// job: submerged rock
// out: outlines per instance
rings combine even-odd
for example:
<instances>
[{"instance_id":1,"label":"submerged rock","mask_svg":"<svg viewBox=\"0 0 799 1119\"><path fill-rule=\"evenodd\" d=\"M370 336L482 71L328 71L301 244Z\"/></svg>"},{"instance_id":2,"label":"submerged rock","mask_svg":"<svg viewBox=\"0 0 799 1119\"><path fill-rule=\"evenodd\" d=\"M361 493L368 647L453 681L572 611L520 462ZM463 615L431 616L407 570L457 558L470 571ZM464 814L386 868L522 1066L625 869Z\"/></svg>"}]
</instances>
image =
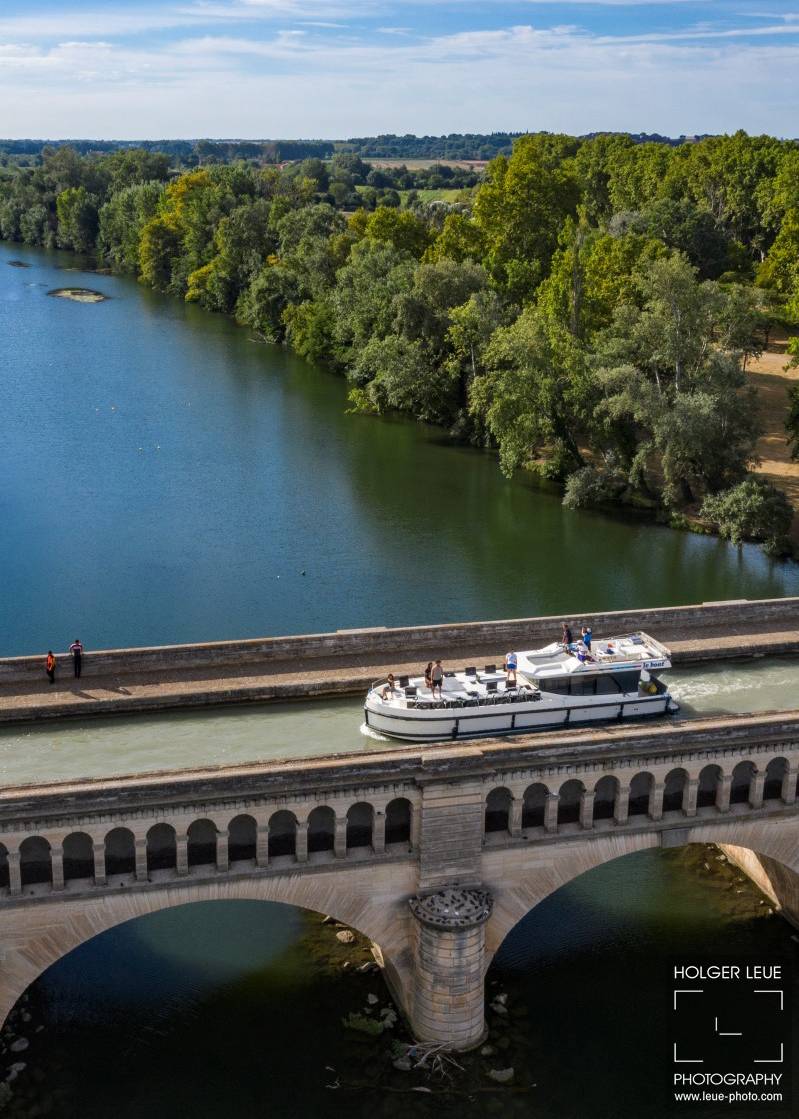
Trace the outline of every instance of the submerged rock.
<instances>
[{"instance_id":1,"label":"submerged rock","mask_svg":"<svg viewBox=\"0 0 799 1119\"><path fill-rule=\"evenodd\" d=\"M7 262L9 266L17 268L28 268L31 266L29 264L23 261L15 259Z\"/></svg>"},{"instance_id":2,"label":"submerged rock","mask_svg":"<svg viewBox=\"0 0 799 1119\"><path fill-rule=\"evenodd\" d=\"M12 1052L21 1052L25 1050L29 1047L29 1040L23 1037L20 1037L11 1044L10 1048Z\"/></svg>"},{"instance_id":3,"label":"submerged rock","mask_svg":"<svg viewBox=\"0 0 799 1119\"><path fill-rule=\"evenodd\" d=\"M354 942L355 936L353 932L347 929L345 929L336 933L336 939L342 943L347 944Z\"/></svg>"},{"instance_id":4,"label":"submerged rock","mask_svg":"<svg viewBox=\"0 0 799 1119\"><path fill-rule=\"evenodd\" d=\"M379 1001L378 996L372 993L367 994L367 1003L371 1006L376 1005Z\"/></svg>"},{"instance_id":5,"label":"submerged rock","mask_svg":"<svg viewBox=\"0 0 799 1119\"><path fill-rule=\"evenodd\" d=\"M494 1081L501 1084L507 1084L512 1082L514 1078L515 1072L514 1067L503 1069L489 1069L487 1075Z\"/></svg>"},{"instance_id":6,"label":"submerged rock","mask_svg":"<svg viewBox=\"0 0 799 1119\"><path fill-rule=\"evenodd\" d=\"M493 1045L488 1044L483 1046L480 1050L480 1055L484 1057L489 1057L494 1055L496 1051Z\"/></svg>"},{"instance_id":7,"label":"submerged rock","mask_svg":"<svg viewBox=\"0 0 799 1119\"><path fill-rule=\"evenodd\" d=\"M407 1057L401 1057L393 1060L393 1067L400 1071L409 1071L413 1068L411 1060Z\"/></svg>"}]
</instances>

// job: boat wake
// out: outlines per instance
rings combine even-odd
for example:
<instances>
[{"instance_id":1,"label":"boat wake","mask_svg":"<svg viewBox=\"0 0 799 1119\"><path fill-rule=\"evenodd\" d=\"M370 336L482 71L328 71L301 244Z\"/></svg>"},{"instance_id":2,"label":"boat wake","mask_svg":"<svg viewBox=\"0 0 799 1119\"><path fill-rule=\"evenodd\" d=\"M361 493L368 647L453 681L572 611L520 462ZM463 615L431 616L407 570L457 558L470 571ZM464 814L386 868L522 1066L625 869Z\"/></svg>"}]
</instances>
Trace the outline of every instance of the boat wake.
<instances>
[{"instance_id":1,"label":"boat wake","mask_svg":"<svg viewBox=\"0 0 799 1119\"><path fill-rule=\"evenodd\" d=\"M393 741L389 737L378 732L364 722L359 726L360 733L364 736L380 742L389 742Z\"/></svg>"}]
</instances>

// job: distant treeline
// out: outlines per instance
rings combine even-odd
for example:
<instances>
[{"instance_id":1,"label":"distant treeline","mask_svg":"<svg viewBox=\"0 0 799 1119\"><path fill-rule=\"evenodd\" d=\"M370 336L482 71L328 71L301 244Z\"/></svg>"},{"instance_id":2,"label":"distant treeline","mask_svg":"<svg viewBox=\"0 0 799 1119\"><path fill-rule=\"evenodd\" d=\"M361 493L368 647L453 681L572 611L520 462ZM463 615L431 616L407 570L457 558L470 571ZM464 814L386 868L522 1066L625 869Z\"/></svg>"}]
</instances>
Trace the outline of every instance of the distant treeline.
<instances>
[{"instance_id":1,"label":"distant treeline","mask_svg":"<svg viewBox=\"0 0 799 1119\"><path fill-rule=\"evenodd\" d=\"M351 138L346 140L228 140L195 139L132 141L106 141L79 139L53 141L29 139L17 140L0 140L0 155L40 157L45 148L69 147L82 155L108 154L118 150L137 149L168 154L175 165L187 167L214 162L225 163L240 160L252 160L267 163L277 163L310 158L329 159L335 151L350 152L365 158L381 159L490 160L499 155L510 155L513 143L522 133L498 132L489 134L451 134L439 136L427 136L384 134L374 137ZM654 134L629 134L634 143L655 142L675 146L686 142L686 137L672 138ZM594 138L597 134L589 134L585 139Z\"/></svg>"},{"instance_id":2,"label":"distant treeline","mask_svg":"<svg viewBox=\"0 0 799 1119\"><path fill-rule=\"evenodd\" d=\"M166 154L176 165L189 167L208 162L226 163L239 160L252 160L268 163L279 163L313 157L325 159L331 157L336 147L332 141L304 140L251 141L247 140L154 140L150 141L48 140L0 140L0 155L41 157L45 150L67 147L83 155L99 155L133 149Z\"/></svg>"},{"instance_id":3,"label":"distant treeline","mask_svg":"<svg viewBox=\"0 0 799 1119\"><path fill-rule=\"evenodd\" d=\"M494 448L505 473L524 467L565 482L565 499L571 506L620 502L647 507L675 523L696 512L732 539L759 539L773 553L783 552L793 513L784 495L750 471L760 428L745 361L763 348L771 324L799 322L799 143L740 133L686 144L637 143L627 136L600 135L590 139L544 134L517 138L511 155L493 158L479 184L447 201L398 192L410 170L373 168L355 153L336 152L328 162L313 156L279 169L240 162L211 164L175 176L167 154L137 149L83 157L70 147L42 149L40 166L8 168L0 175L0 233L5 239L93 254L101 265L133 274L149 286L235 317L269 343L289 342L304 358L331 366L349 380L351 408L376 413L398 411L446 427L456 439ZM799 398L789 420L799 450Z\"/></svg>"}]
</instances>

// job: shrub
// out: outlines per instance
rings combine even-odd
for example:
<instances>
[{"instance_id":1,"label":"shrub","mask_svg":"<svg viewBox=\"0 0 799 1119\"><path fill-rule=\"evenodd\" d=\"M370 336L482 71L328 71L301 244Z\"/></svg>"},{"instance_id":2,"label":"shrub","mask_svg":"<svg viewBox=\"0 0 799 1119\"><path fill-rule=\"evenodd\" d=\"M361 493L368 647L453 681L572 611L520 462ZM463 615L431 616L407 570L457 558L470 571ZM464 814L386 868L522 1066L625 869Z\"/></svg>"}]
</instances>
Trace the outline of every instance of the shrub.
<instances>
[{"instance_id":1,"label":"shrub","mask_svg":"<svg viewBox=\"0 0 799 1119\"><path fill-rule=\"evenodd\" d=\"M624 483L615 471L603 471L591 465L587 465L576 471L567 478L563 500L564 506L573 509L595 506L618 499L624 487Z\"/></svg>"},{"instance_id":2,"label":"shrub","mask_svg":"<svg viewBox=\"0 0 799 1119\"><path fill-rule=\"evenodd\" d=\"M720 535L738 546L747 540L760 542L767 554L777 556L789 554L791 549L788 537L794 512L784 493L762 478L751 476L740 483L717 494L706 497L700 510L700 515L715 524Z\"/></svg>"}]
</instances>

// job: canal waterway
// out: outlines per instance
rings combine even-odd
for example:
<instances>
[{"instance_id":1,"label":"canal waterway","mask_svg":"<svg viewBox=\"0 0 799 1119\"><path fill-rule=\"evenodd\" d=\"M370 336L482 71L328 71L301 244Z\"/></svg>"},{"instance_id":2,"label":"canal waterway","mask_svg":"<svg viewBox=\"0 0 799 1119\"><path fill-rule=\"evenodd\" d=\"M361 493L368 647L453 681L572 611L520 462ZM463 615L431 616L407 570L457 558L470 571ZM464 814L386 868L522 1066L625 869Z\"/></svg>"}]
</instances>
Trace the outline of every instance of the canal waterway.
<instances>
[{"instance_id":1,"label":"canal waterway","mask_svg":"<svg viewBox=\"0 0 799 1119\"><path fill-rule=\"evenodd\" d=\"M0 729L0 783L8 785L84 777L93 777L244 762L397 749L397 743L371 732L363 733L363 697L293 703L267 704L137 716L38 723L28 726ZM680 718L795 708L799 687L799 657L772 657L679 668L663 674L681 708Z\"/></svg>"},{"instance_id":2,"label":"canal waterway","mask_svg":"<svg viewBox=\"0 0 799 1119\"><path fill-rule=\"evenodd\" d=\"M759 551L642 522L562 509L559 493L540 490L529 477L504 481L493 455L451 445L443 432L406 421L347 415L345 380L311 367L280 347L262 345L228 319L147 290L132 279L81 272L70 255L0 244L0 512L4 530L0 539L0 655L63 650L79 635L88 648L206 640L378 625L416 624L780 595L799 592L799 565L770 561ZM95 288L110 298L91 304L48 298L47 291L64 286ZM14 258L29 267L8 267Z\"/></svg>"}]
</instances>

